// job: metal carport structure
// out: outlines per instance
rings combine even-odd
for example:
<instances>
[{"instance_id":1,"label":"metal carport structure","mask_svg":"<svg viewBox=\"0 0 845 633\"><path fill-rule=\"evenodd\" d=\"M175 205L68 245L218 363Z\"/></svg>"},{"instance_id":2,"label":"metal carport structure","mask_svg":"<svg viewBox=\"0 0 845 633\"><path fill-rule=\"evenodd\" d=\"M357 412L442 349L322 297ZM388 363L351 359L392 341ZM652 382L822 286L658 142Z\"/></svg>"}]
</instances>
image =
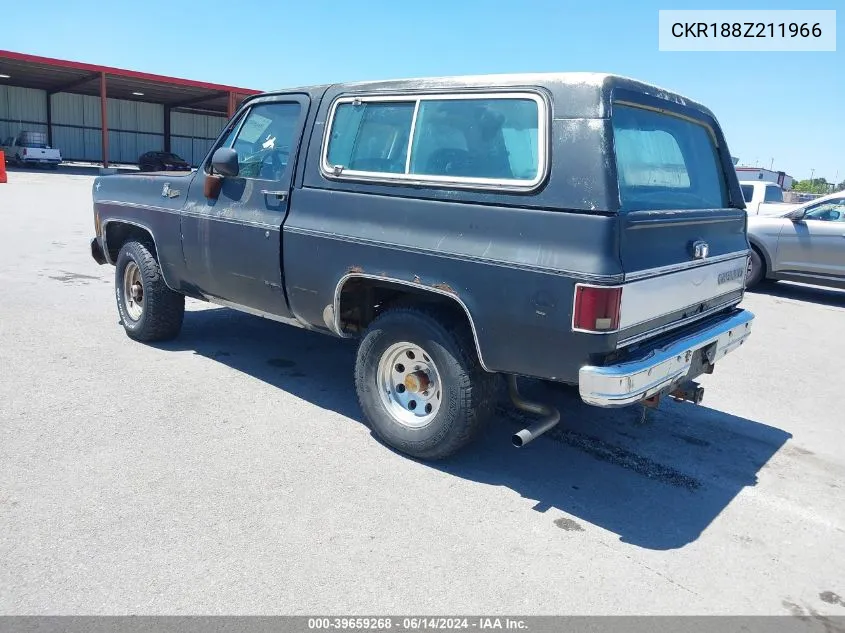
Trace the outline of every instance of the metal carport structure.
<instances>
[{"instance_id":1,"label":"metal carport structure","mask_svg":"<svg viewBox=\"0 0 845 633\"><path fill-rule=\"evenodd\" d=\"M147 144L133 142L132 147L155 147L160 136L162 143L157 148L169 152L175 135L170 128L176 112L199 116L209 116L222 121L233 113L244 98L260 91L97 65L0 50L0 89L6 86L30 90L17 103L17 117L3 116L3 104L0 102L0 123L45 127L51 146L57 128L68 134L73 129L85 138L98 131L100 138L100 162L107 167L110 161L110 136L118 138L122 135L145 136ZM156 105L155 109L143 111L147 120L161 118L143 130L138 124L131 129L110 128L109 114L120 119L120 110L133 112L132 103ZM84 120L82 115L71 121L63 119L62 105L70 99L60 95L81 95L80 100L87 99L87 103L79 103L77 109L92 111L93 98L99 99L99 116L89 116L93 123Z\"/></svg>"}]
</instances>

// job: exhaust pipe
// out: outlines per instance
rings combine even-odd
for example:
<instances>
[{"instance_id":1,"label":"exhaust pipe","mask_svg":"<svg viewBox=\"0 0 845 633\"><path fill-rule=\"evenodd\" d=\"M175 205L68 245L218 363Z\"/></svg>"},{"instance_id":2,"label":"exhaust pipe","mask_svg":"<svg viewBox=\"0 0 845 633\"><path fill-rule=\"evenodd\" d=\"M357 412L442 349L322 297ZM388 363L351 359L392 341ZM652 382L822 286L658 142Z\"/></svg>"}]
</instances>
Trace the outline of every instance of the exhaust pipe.
<instances>
[{"instance_id":1,"label":"exhaust pipe","mask_svg":"<svg viewBox=\"0 0 845 633\"><path fill-rule=\"evenodd\" d=\"M677 401L684 401L693 403L697 405L702 402L704 394L704 389L699 383L692 381L686 381L668 394Z\"/></svg>"},{"instance_id":2,"label":"exhaust pipe","mask_svg":"<svg viewBox=\"0 0 845 633\"><path fill-rule=\"evenodd\" d=\"M512 442L515 447L522 447L557 425L560 420L560 413L555 407L525 400L518 391L516 375L508 375L507 380L510 399L515 407L525 412L541 416L541 419L530 426L521 430L512 436Z\"/></svg>"}]
</instances>

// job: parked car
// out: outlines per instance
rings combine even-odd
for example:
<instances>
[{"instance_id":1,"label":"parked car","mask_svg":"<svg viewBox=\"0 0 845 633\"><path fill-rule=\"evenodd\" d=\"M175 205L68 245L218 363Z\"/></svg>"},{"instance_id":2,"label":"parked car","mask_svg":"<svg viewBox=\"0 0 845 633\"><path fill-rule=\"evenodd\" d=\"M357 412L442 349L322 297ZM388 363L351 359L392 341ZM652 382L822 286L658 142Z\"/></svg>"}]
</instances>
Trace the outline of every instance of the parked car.
<instances>
[{"instance_id":1,"label":"parked car","mask_svg":"<svg viewBox=\"0 0 845 633\"><path fill-rule=\"evenodd\" d=\"M778 215L793 209L799 205L784 202L784 193L782 188L775 183L762 181L739 181L747 211L750 215Z\"/></svg>"},{"instance_id":2,"label":"parked car","mask_svg":"<svg viewBox=\"0 0 845 633\"><path fill-rule=\"evenodd\" d=\"M845 190L807 202L780 216L772 217L749 217L748 232L752 251L748 273L747 286L752 287L766 280L787 280L841 288L845 288Z\"/></svg>"},{"instance_id":3,"label":"parked car","mask_svg":"<svg viewBox=\"0 0 845 633\"><path fill-rule=\"evenodd\" d=\"M23 131L14 137L8 137L2 144L2 149L8 162L20 166L48 166L55 170L62 161L60 150L48 146L46 133L41 132Z\"/></svg>"},{"instance_id":4,"label":"parked car","mask_svg":"<svg viewBox=\"0 0 845 633\"><path fill-rule=\"evenodd\" d=\"M151 151L143 154L139 157L138 163L140 171L191 171L191 167L189 163L175 153L159 151Z\"/></svg>"},{"instance_id":5,"label":"parked car","mask_svg":"<svg viewBox=\"0 0 845 633\"><path fill-rule=\"evenodd\" d=\"M95 261L115 265L116 306L128 337L145 342L177 337L183 321L185 295L336 337L359 339L354 374L359 403L373 432L391 447L420 458L439 459L468 444L492 412L499 376L505 375L513 405L540 417L511 439L519 447L551 428L561 417L550 405L527 402L518 394L517 375L576 385L583 401L596 406L656 405L663 396L699 403L704 389L693 380L747 340L754 316L738 306L743 298L748 249L743 198L720 125L706 107L648 84L611 75L566 73L542 75L503 75L341 84L270 93L244 102L197 171L189 175L113 176L96 178L93 193L96 234L90 245Z\"/></svg>"}]
</instances>

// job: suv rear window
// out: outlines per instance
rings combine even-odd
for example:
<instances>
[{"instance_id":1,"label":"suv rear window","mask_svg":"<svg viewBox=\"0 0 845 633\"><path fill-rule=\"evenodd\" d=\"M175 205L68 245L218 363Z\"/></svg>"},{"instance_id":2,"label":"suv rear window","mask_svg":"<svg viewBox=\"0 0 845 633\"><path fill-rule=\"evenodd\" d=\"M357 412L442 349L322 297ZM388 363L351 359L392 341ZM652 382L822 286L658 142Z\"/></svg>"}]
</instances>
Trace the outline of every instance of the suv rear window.
<instances>
[{"instance_id":1,"label":"suv rear window","mask_svg":"<svg viewBox=\"0 0 845 633\"><path fill-rule=\"evenodd\" d=\"M711 132L708 127L685 118L628 105L613 104L612 122L621 204L623 210L630 211L649 209L694 209L725 208L728 203L726 180Z\"/></svg>"}]
</instances>

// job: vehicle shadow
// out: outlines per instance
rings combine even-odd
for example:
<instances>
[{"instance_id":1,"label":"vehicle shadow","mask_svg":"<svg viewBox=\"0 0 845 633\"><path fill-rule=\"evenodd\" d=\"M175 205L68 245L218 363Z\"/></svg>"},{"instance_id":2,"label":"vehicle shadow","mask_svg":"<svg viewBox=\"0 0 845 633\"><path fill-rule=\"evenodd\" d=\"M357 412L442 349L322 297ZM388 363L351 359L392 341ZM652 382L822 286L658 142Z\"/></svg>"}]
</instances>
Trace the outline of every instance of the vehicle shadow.
<instances>
[{"instance_id":1,"label":"vehicle shadow","mask_svg":"<svg viewBox=\"0 0 845 633\"><path fill-rule=\"evenodd\" d=\"M525 380L523 394L552 401L562 411L562 424L521 450L511 447L510 436L528 420L508 405L503 391L496 419L474 446L445 461L420 464L472 481L509 488L531 502L526 508L545 513L563 530L584 530L587 523L617 534L623 542L659 551L681 547L694 541L745 486L755 486L758 473L791 436L778 428L702 406L666 403L643 422L640 407L612 410L585 406L573 390ZM186 312L183 332L177 340L157 345L162 350L189 350L272 385L325 409L335 411L357 422L363 421L352 383L355 343L289 327L224 308Z\"/></svg>"},{"instance_id":2,"label":"vehicle shadow","mask_svg":"<svg viewBox=\"0 0 845 633\"><path fill-rule=\"evenodd\" d=\"M836 289L781 281L781 282L765 284L753 289L752 292L759 294L764 294L774 297L790 299L837 307L845 307L845 289Z\"/></svg>"}]
</instances>

